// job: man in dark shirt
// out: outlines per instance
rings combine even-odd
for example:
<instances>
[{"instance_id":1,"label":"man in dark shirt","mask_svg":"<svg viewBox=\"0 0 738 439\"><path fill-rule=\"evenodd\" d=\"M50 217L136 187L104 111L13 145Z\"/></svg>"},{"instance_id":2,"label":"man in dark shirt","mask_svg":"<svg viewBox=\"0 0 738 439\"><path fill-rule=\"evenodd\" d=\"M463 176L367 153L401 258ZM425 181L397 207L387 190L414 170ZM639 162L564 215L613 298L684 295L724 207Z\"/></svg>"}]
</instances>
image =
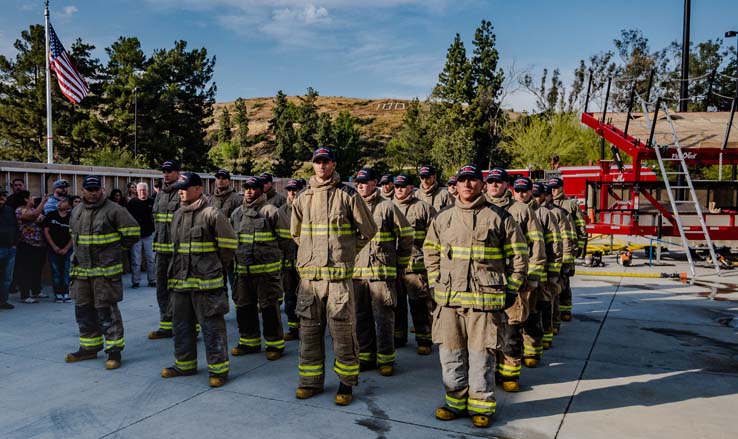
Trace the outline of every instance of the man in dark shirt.
<instances>
[{"instance_id":1,"label":"man in dark shirt","mask_svg":"<svg viewBox=\"0 0 738 439\"><path fill-rule=\"evenodd\" d=\"M67 197L63 197L58 200L57 209L49 213L44 220L43 227L44 231L44 235L48 244L48 258L52 273L52 282L55 295L55 302L59 303L64 302L70 302L71 298L69 293L70 275L70 262L72 251L72 242L69 221L70 223L71 200Z\"/></svg>"},{"instance_id":2,"label":"man in dark shirt","mask_svg":"<svg viewBox=\"0 0 738 439\"><path fill-rule=\"evenodd\" d=\"M0 309L14 309L13 305L8 303L9 289L12 279L14 270L16 249L15 246L18 235L18 229L14 212L12 208L6 205L7 195L6 191L0 191Z\"/></svg>"},{"instance_id":3,"label":"man in dark shirt","mask_svg":"<svg viewBox=\"0 0 738 439\"><path fill-rule=\"evenodd\" d=\"M154 226L153 213L154 199L149 196L148 184L141 182L136 185L137 194L137 198L132 199L128 202L127 209L139 224L141 229L141 238L131 249L131 275L133 288L138 288L140 284L142 260L142 252L145 256L147 271L147 280L150 287L155 286L156 282L153 248L153 238Z\"/></svg>"}]
</instances>

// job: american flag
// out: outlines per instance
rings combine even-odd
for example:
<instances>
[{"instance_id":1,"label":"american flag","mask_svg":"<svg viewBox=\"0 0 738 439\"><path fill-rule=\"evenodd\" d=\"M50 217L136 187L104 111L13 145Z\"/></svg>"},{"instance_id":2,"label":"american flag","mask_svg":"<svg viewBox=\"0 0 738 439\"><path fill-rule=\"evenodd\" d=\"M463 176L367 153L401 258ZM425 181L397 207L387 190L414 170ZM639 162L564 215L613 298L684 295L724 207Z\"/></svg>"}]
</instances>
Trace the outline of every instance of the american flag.
<instances>
[{"instance_id":1,"label":"american flag","mask_svg":"<svg viewBox=\"0 0 738 439\"><path fill-rule=\"evenodd\" d=\"M49 22L50 54L49 52L50 67L56 74L62 94L74 104L79 104L85 96L89 93L90 89L85 80L77 70L67 52L58 38L51 24Z\"/></svg>"}]
</instances>

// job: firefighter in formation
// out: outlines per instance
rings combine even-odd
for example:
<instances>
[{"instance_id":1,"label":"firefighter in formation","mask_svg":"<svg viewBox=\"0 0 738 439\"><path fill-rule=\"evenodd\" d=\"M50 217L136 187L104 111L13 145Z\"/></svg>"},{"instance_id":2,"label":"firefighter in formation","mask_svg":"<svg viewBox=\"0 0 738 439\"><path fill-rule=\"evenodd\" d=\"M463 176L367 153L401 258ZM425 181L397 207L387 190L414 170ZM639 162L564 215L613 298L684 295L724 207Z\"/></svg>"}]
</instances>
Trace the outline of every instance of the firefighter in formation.
<instances>
[{"instance_id":1,"label":"firefighter in formation","mask_svg":"<svg viewBox=\"0 0 738 439\"><path fill-rule=\"evenodd\" d=\"M493 168L485 177L475 165L464 165L447 183L453 192L439 186L435 169L427 164L420 168L420 186L417 190L408 174L379 176L372 168L362 168L354 177L356 188L344 184L335 170L337 161L331 148L319 147L312 155L314 175L309 182L293 178L286 183L286 197L275 191L270 173L244 178L242 192L234 191L228 170L217 170L215 192L208 200L203 194L203 181L197 173L183 172L175 159L162 163L163 185L155 201L157 294L160 312L159 328L148 335L152 339L174 337L174 364L160 371L164 379L197 374L197 341L201 324L211 387L225 385L230 367L224 316L229 310L227 288L231 277L239 339L229 354L238 356L265 351L268 360L280 359L289 340L299 340L297 398L308 399L324 391L326 361L325 330L330 330L334 352L332 368L340 380L334 403L350 405L360 372L378 368L381 375L390 376L395 373L396 349L406 345L409 333L414 332L418 355L429 355L437 343L446 398L436 410L435 417L446 422L468 415L475 427L489 427L496 411L495 384L508 392L519 392L522 367L537 367L545 350L550 349L562 322L572 319L570 278L574 273L574 260L586 246L586 230L579 206L564 195L562 178L536 183L523 176L512 180L505 169ZM71 271L80 337L79 350L66 355L67 363L93 359L101 349L107 351L107 369L120 368L124 343L122 318L116 303L122 300L122 250L138 240L139 228L130 214L105 198L100 177L89 176L83 180L83 207L74 211L71 224L75 248ZM284 331L279 305L283 297L288 322ZM414 326L408 329L408 313Z\"/></svg>"}]
</instances>

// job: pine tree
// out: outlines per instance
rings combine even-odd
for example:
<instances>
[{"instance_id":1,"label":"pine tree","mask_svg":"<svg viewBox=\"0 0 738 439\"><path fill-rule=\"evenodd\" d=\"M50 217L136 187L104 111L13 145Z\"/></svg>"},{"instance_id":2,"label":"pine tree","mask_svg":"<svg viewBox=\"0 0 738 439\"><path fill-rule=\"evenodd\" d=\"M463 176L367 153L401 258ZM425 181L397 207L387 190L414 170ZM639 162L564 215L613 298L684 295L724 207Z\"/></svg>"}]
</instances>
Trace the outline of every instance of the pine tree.
<instances>
[{"instance_id":1,"label":"pine tree","mask_svg":"<svg viewBox=\"0 0 738 439\"><path fill-rule=\"evenodd\" d=\"M232 136L232 131L233 125L230 117L230 113L227 107L223 106L219 120L218 141L220 143L226 143L231 142Z\"/></svg>"},{"instance_id":2,"label":"pine tree","mask_svg":"<svg viewBox=\"0 0 738 439\"><path fill-rule=\"evenodd\" d=\"M326 113L320 113L318 119L318 130L317 128L316 138L318 145L331 145L334 143L333 132L333 127L332 120L330 114Z\"/></svg>"},{"instance_id":3,"label":"pine tree","mask_svg":"<svg viewBox=\"0 0 738 439\"><path fill-rule=\"evenodd\" d=\"M459 34L457 33L453 42L447 52L447 57L445 65L442 72L438 75L438 82L433 91L432 96L440 101L451 104L455 104L470 103L472 99L473 89L472 68L466 56L466 50Z\"/></svg>"},{"instance_id":4,"label":"pine tree","mask_svg":"<svg viewBox=\"0 0 738 439\"><path fill-rule=\"evenodd\" d=\"M269 130L274 134L275 152L277 163L274 169L275 175L279 177L290 177L298 165L298 154L296 149L297 137L294 127L295 119L294 115L296 111L283 92L280 89L274 99L273 115L269 123Z\"/></svg>"},{"instance_id":5,"label":"pine tree","mask_svg":"<svg viewBox=\"0 0 738 439\"><path fill-rule=\"evenodd\" d=\"M235 102L234 106L235 114L234 120L237 133L233 142L238 150L238 157L236 161L237 165L234 169L235 172L246 175L253 173L254 162L251 154L248 135L249 129L248 125L249 121L245 100L239 97Z\"/></svg>"},{"instance_id":6,"label":"pine tree","mask_svg":"<svg viewBox=\"0 0 738 439\"><path fill-rule=\"evenodd\" d=\"M298 154L300 158L307 160L318 145L317 137L318 133L318 122L319 118L316 101L319 93L311 87L308 87L306 94L300 98L300 103L297 108L299 129L297 131Z\"/></svg>"},{"instance_id":7,"label":"pine tree","mask_svg":"<svg viewBox=\"0 0 738 439\"><path fill-rule=\"evenodd\" d=\"M337 161L336 171L345 179L354 172L361 158L361 151L359 144L361 135L359 130L355 125L355 120L348 111L342 110L338 115L333 126L334 151L336 155Z\"/></svg>"}]
</instances>

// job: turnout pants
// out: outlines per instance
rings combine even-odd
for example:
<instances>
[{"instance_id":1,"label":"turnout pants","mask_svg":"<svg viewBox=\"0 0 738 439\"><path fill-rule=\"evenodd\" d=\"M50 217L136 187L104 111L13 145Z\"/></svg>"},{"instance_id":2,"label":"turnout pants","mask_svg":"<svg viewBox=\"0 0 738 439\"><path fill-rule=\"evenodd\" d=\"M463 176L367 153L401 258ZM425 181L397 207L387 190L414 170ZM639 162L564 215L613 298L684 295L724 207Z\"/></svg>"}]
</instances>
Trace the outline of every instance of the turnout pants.
<instances>
[{"instance_id":1,"label":"turnout pants","mask_svg":"<svg viewBox=\"0 0 738 439\"><path fill-rule=\"evenodd\" d=\"M529 301L529 313L527 318L523 324L523 358L527 358L541 360L543 348L542 343L544 334L542 320L542 315L541 310L538 306L540 298L542 294L543 287L539 286L531 295Z\"/></svg>"},{"instance_id":2,"label":"turnout pants","mask_svg":"<svg viewBox=\"0 0 738 439\"><path fill-rule=\"evenodd\" d=\"M572 292L570 284L570 275L563 275L562 273L561 278L562 287L561 292L559 299L559 307L560 313L567 313L571 314L572 310Z\"/></svg>"},{"instance_id":3,"label":"turnout pants","mask_svg":"<svg viewBox=\"0 0 738 439\"><path fill-rule=\"evenodd\" d=\"M121 276L111 278L100 277L80 278L73 279L70 286L70 293L75 302L75 315L80 334L80 349L97 352L103 350L103 344L106 352L122 351L125 345L123 322L117 303L122 300L123 292Z\"/></svg>"},{"instance_id":4,"label":"turnout pants","mask_svg":"<svg viewBox=\"0 0 738 439\"><path fill-rule=\"evenodd\" d=\"M333 340L334 357L335 357L333 370L343 384L353 386L358 383L359 367L358 355L359 349L356 333L356 320L352 279L332 281L300 279L296 312L300 319L299 387L310 388L322 388L324 384L325 342L324 333L327 326Z\"/></svg>"},{"instance_id":5,"label":"turnout pants","mask_svg":"<svg viewBox=\"0 0 738 439\"><path fill-rule=\"evenodd\" d=\"M287 316L287 323L289 330L297 330L299 326L299 319L296 314L295 311L297 303L297 290L299 283L299 276L297 270L293 267L289 268L284 268L282 271L282 284L284 292L284 309Z\"/></svg>"},{"instance_id":6,"label":"turnout pants","mask_svg":"<svg viewBox=\"0 0 738 439\"><path fill-rule=\"evenodd\" d=\"M229 311L228 298L225 287L213 290L179 291L172 293L171 299L174 335L175 357L175 368L184 372L189 372L197 369L197 338L196 325L198 321L202 328L209 374L213 376L227 376L229 371L229 363L227 349L227 339L225 321L223 316Z\"/></svg>"},{"instance_id":7,"label":"turnout pants","mask_svg":"<svg viewBox=\"0 0 738 439\"><path fill-rule=\"evenodd\" d=\"M416 343L420 346L432 346L431 331L431 298L426 275L419 273L406 273L397 280L397 297L395 313L395 325L394 336L396 345L403 345L407 342L408 334L408 303L409 301L410 312L415 330Z\"/></svg>"},{"instance_id":8,"label":"turnout pants","mask_svg":"<svg viewBox=\"0 0 738 439\"><path fill-rule=\"evenodd\" d=\"M372 365L376 363L380 365L394 364L395 359L394 340L393 336L395 316L394 307L396 299L395 294L395 280L378 280L354 279L353 283L356 303L356 319L357 335L359 346L359 361L363 363Z\"/></svg>"},{"instance_id":9,"label":"turnout pants","mask_svg":"<svg viewBox=\"0 0 738 439\"><path fill-rule=\"evenodd\" d=\"M446 391L445 406L450 410L458 414L468 412L472 414L492 415L496 411L494 374L496 358L495 352L498 346L498 328L503 319L503 313L498 311L483 312L465 308L438 306L434 311L434 317L432 333L434 342L439 344L439 352L444 386Z\"/></svg>"},{"instance_id":10,"label":"turnout pants","mask_svg":"<svg viewBox=\"0 0 738 439\"><path fill-rule=\"evenodd\" d=\"M155 255L156 277L156 292L160 315L159 331L172 331L172 307L170 303L171 297L171 292L168 287L168 270L172 257L172 253L163 253L157 252Z\"/></svg>"},{"instance_id":11,"label":"turnout pants","mask_svg":"<svg viewBox=\"0 0 738 439\"><path fill-rule=\"evenodd\" d=\"M279 271L275 273L236 275L233 288L236 305L236 316L240 335L239 345L251 347L261 347L261 336L259 324L259 313L261 312L263 331L267 351L274 351L283 352L285 345L284 335L281 324L278 298L282 296L282 286Z\"/></svg>"}]
</instances>

